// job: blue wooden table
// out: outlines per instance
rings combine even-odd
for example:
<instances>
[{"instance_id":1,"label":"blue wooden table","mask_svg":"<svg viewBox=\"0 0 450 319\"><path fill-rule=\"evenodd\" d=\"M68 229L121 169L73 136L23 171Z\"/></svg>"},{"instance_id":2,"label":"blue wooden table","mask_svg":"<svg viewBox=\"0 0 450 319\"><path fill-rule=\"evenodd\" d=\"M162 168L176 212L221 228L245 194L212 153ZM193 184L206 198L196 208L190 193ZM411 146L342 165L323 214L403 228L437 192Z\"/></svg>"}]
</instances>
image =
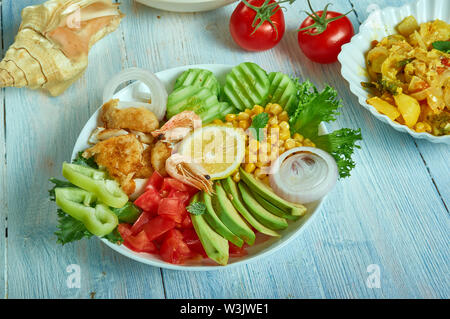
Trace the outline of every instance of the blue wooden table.
<instances>
[{"instance_id":1,"label":"blue wooden table","mask_svg":"<svg viewBox=\"0 0 450 319\"><path fill-rule=\"evenodd\" d=\"M272 50L260 53L243 52L233 42L228 31L228 19L235 5L207 13L177 14L159 11L135 3L131 0L123 0L120 9L127 15L118 30L98 43L91 52L89 66L85 75L60 97L52 98L38 91L8 88L0 90L0 173L0 287L5 298L338 298L450 298L449 258L450 146L433 144L396 131L377 120L360 106L340 74L340 64L322 65L311 63L299 50L295 30L305 16L306 1L299 0L286 12L287 32L279 46ZM321 88L326 82L337 88L345 105L338 120L331 125L333 129L341 127L362 128L364 139L354 158L358 164L351 177L339 182L316 217L296 240L278 252L258 262L230 269L196 273L164 270L140 264L116 253L96 239L59 247L53 234L56 227L55 205L48 200L48 177L60 175L61 163L70 158L74 143L83 125L100 104L103 85L112 76L122 69L135 66L157 71L182 65L211 63L236 64L245 61L252 61L271 71L280 71L313 81ZM25 6L41 2L33 0L2 0L1 29L3 55L12 42L20 24L20 12ZM334 0L333 10L344 12L355 9L350 15L356 31L369 14L367 9L374 0ZM67 284L70 274L67 267L72 264L79 265L81 273L81 287L68 288ZM410 0L376 0L377 6L402 5ZM328 0L313 0L315 8L323 8Z\"/></svg>"}]
</instances>

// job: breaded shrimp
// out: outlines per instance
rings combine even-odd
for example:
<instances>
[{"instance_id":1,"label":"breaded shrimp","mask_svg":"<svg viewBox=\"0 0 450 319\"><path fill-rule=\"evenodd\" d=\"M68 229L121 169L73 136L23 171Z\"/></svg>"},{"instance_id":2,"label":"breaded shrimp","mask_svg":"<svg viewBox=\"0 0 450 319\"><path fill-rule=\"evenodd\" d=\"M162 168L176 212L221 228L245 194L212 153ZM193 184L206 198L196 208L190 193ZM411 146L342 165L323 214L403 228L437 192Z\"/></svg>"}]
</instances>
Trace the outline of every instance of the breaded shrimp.
<instances>
[{"instance_id":1,"label":"breaded shrimp","mask_svg":"<svg viewBox=\"0 0 450 319\"><path fill-rule=\"evenodd\" d=\"M100 118L107 129L125 129L137 131L145 133L150 133L159 128L159 122L156 116L149 110L143 107L138 108L130 107L123 109L118 109L117 107L120 100L114 99L105 103L102 107Z\"/></svg>"},{"instance_id":2,"label":"breaded shrimp","mask_svg":"<svg viewBox=\"0 0 450 319\"><path fill-rule=\"evenodd\" d=\"M155 170L163 176L167 176L168 175L165 168L166 163L167 159L171 156L172 152L172 149L169 144L162 141L158 141L152 149L151 152L151 163L154 169Z\"/></svg>"}]
</instances>

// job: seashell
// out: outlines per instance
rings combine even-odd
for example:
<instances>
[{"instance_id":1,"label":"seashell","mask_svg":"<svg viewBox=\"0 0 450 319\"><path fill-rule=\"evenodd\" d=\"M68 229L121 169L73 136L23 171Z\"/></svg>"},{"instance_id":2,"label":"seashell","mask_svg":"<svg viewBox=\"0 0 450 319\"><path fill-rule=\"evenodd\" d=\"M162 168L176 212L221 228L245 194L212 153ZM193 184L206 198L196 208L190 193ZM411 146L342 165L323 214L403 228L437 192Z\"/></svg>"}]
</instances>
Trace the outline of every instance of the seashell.
<instances>
[{"instance_id":1,"label":"seashell","mask_svg":"<svg viewBox=\"0 0 450 319\"><path fill-rule=\"evenodd\" d=\"M112 0L50 0L40 5L30 6L23 9L22 14L22 22L14 42L7 51L4 58L0 63L0 87L27 87L33 89L44 89L54 96L60 95L75 81L83 74L88 64L88 54L91 47L100 39L117 29L123 16L118 7Z\"/></svg>"}]
</instances>

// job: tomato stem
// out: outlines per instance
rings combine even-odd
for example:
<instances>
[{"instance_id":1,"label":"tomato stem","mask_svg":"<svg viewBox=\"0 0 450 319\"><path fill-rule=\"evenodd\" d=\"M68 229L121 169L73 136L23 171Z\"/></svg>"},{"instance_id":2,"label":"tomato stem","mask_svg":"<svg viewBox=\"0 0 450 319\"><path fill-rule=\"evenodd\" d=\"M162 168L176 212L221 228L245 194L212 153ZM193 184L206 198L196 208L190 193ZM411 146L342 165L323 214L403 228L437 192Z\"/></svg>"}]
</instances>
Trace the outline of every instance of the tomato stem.
<instances>
[{"instance_id":1,"label":"tomato stem","mask_svg":"<svg viewBox=\"0 0 450 319\"><path fill-rule=\"evenodd\" d=\"M353 9L344 14L337 17L332 18L328 19L326 18L328 11L328 7L333 4L328 3L323 10L321 17L317 14L312 7L310 0L307 0L309 8L310 8L311 12L304 11L314 22L314 24L297 30L298 32L308 30L315 29L315 32L306 32L306 34L314 36L323 33L327 28L329 23L340 19L346 16L355 10Z\"/></svg>"},{"instance_id":2,"label":"tomato stem","mask_svg":"<svg viewBox=\"0 0 450 319\"><path fill-rule=\"evenodd\" d=\"M257 13L252 23L252 27L255 28L251 34L252 36L256 31L265 21L269 22L274 29L276 33L276 39L278 39L278 32L277 28L271 19L271 17L277 13L280 9L284 9L286 8L279 5L288 1L290 5L297 0L284 0L276 1L269 3L272 0L265 0L263 4L259 7L252 5L246 0L241 1L248 7L252 9Z\"/></svg>"}]
</instances>

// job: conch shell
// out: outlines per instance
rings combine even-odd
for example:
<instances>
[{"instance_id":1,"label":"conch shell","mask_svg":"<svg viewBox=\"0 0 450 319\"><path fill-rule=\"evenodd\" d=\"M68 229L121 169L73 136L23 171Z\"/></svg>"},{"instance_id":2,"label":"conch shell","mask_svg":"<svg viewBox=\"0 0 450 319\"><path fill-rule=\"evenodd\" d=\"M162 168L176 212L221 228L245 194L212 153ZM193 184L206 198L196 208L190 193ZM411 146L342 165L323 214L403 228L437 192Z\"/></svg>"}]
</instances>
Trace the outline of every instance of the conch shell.
<instances>
[{"instance_id":1,"label":"conch shell","mask_svg":"<svg viewBox=\"0 0 450 319\"><path fill-rule=\"evenodd\" d=\"M4 58L0 63L0 87L28 87L32 89L47 89L51 95L56 96L62 93L83 74L88 64L88 53L93 44L108 34L116 30L123 16L118 7L112 0L50 0L40 5L30 6L23 9L22 14L22 22L14 42L7 51Z\"/></svg>"}]
</instances>

